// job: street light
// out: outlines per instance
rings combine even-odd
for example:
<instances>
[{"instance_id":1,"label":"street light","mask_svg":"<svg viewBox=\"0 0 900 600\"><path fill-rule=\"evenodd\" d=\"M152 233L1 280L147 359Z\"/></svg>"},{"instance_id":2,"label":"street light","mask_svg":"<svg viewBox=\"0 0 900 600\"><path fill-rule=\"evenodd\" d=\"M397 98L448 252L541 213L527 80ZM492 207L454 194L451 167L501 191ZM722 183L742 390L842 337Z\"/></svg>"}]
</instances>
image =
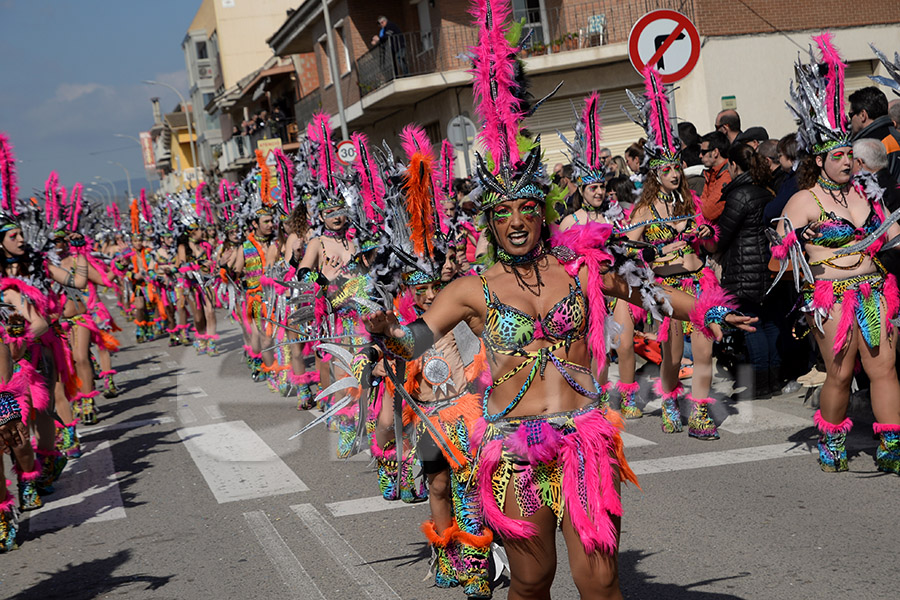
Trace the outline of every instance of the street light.
<instances>
[{"instance_id":1,"label":"street light","mask_svg":"<svg viewBox=\"0 0 900 600\"><path fill-rule=\"evenodd\" d=\"M106 161L112 165L117 165L125 171L127 184L128 187L129 203L133 197L134 198L132 191L131 183L130 174L126 167L120 163L115 161Z\"/></svg>"},{"instance_id":2,"label":"street light","mask_svg":"<svg viewBox=\"0 0 900 600\"><path fill-rule=\"evenodd\" d=\"M194 168L195 184L199 181L199 177L197 174L198 165L196 159L196 154L192 124L191 120L191 116L187 111L187 105L184 98L177 88L169 84L153 80L143 80L143 83L153 85L158 85L166 87L174 91L181 101L182 111L185 115L187 121L192 161L192 167Z\"/></svg>"},{"instance_id":3,"label":"street light","mask_svg":"<svg viewBox=\"0 0 900 600\"><path fill-rule=\"evenodd\" d=\"M95 181L104 185L103 189L108 192L110 191L105 187L108 183L112 189L110 196L112 202L114 203L117 193L114 183L107 179L98 175L94 177Z\"/></svg>"},{"instance_id":4,"label":"street light","mask_svg":"<svg viewBox=\"0 0 900 600\"><path fill-rule=\"evenodd\" d=\"M141 156L142 164L144 159L144 146L139 139L133 136L119 133L115 133L111 135L115 137L124 138L130 139L137 143L141 151ZM150 186L151 194L153 191L152 180L149 173L147 173L148 182Z\"/></svg>"}]
</instances>

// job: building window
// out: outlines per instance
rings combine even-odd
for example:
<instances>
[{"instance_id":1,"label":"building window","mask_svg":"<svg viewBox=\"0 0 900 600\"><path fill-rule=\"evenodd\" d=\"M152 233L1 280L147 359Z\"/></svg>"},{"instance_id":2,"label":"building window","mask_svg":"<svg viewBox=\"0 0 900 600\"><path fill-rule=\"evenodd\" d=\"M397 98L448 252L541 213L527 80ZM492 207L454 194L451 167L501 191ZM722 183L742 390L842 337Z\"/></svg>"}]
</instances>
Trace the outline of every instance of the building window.
<instances>
[{"instance_id":1,"label":"building window","mask_svg":"<svg viewBox=\"0 0 900 600\"><path fill-rule=\"evenodd\" d=\"M197 56L197 60L208 59L208 54L207 47L205 39L204 41L199 41L195 44Z\"/></svg>"},{"instance_id":2,"label":"building window","mask_svg":"<svg viewBox=\"0 0 900 600\"><path fill-rule=\"evenodd\" d=\"M541 0L513 0L512 4L513 8L513 21L521 21L524 17L525 23L522 33L523 39L530 31L532 36L530 42L531 45L544 43L544 27L541 17Z\"/></svg>"},{"instance_id":3,"label":"building window","mask_svg":"<svg viewBox=\"0 0 900 600\"><path fill-rule=\"evenodd\" d=\"M341 76L349 72L351 68L351 61L347 38L345 38L345 28L342 19L334 27L334 37L336 45L336 54Z\"/></svg>"}]
</instances>

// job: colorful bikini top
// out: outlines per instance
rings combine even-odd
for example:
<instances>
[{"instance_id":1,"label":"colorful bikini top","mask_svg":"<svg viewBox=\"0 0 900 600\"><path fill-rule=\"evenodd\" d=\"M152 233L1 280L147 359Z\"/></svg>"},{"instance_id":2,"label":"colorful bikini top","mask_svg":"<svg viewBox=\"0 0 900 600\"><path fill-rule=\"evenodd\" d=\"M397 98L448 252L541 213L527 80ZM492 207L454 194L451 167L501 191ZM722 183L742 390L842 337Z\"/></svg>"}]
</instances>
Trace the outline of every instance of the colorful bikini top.
<instances>
[{"instance_id":1,"label":"colorful bikini top","mask_svg":"<svg viewBox=\"0 0 900 600\"><path fill-rule=\"evenodd\" d=\"M601 398L600 389L589 368L558 357L555 352L563 347L567 350L572 342L584 338L588 328L587 302L577 276L575 288L570 285L569 294L553 306L543 318L536 318L514 307L500 302L495 292L492 299L486 280L482 275L481 279L487 308L487 315L482 336L487 349L493 353L525 358L520 364L492 382L483 393L483 416L487 421L492 422L502 418L515 408L538 374L543 378L547 363L552 363L571 387L577 392L593 400ZM488 399L493 388L509 380L530 365L528 376L513 400L500 412L493 414L488 413ZM591 376L595 389L591 391L585 388L570 375L569 371L574 371ZM533 351L526 351L524 347L539 339L557 340L552 345Z\"/></svg>"},{"instance_id":2,"label":"colorful bikini top","mask_svg":"<svg viewBox=\"0 0 900 600\"><path fill-rule=\"evenodd\" d=\"M837 249L854 244L876 230L881 226L882 220L871 204L869 214L861 227L856 227L851 221L844 217L836 215L833 211L826 211L817 196L810 189L810 192L818 205L820 210L820 215L817 223L820 236L806 243L833 249Z\"/></svg>"},{"instance_id":3,"label":"colorful bikini top","mask_svg":"<svg viewBox=\"0 0 900 600\"><path fill-rule=\"evenodd\" d=\"M690 217L686 219L678 219L685 223L685 228L680 231L671 225L661 216L652 204L650 209L653 220L647 223L642 236L649 242L655 245L664 245L677 240L684 240L691 243L696 236L692 233L687 233L696 227L695 217Z\"/></svg>"},{"instance_id":4,"label":"colorful bikini top","mask_svg":"<svg viewBox=\"0 0 900 600\"><path fill-rule=\"evenodd\" d=\"M493 352L514 356L525 356L529 354L523 349L537 339L561 340L569 344L573 341L584 337L587 326L587 305L577 275L575 287L569 286L569 294L554 305L544 318L536 318L514 307L502 303L494 292L492 301L486 279L481 275L481 280L487 307L487 316L483 335L487 348Z\"/></svg>"}]
</instances>

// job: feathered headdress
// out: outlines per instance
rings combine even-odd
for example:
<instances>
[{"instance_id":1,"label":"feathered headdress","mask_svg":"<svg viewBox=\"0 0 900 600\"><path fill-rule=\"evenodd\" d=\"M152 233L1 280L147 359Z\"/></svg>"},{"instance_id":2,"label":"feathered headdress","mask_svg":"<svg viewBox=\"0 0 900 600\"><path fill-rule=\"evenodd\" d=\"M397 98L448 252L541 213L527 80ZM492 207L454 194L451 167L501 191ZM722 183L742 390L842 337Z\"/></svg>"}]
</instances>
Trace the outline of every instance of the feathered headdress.
<instances>
[{"instance_id":1,"label":"feathered headdress","mask_svg":"<svg viewBox=\"0 0 900 600\"><path fill-rule=\"evenodd\" d=\"M277 181L277 186L272 190L271 195L278 208L286 218L293 212L295 201L294 176L294 164L292 160L286 156L280 148L274 148L272 152L274 163L274 168Z\"/></svg>"},{"instance_id":2,"label":"feathered headdress","mask_svg":"<svg viewBox=\"0 0 900 600\"><path fill-rule=\"evenodd\" d=\"M585 107L580 117L576 113L576 119L574 139L570 142L563 134L558 132L560 137L569 150L569 157L573 167L575 181L580 185L605 182L607 178L607 169L600 157L602 123L600 117L601 106L599 94L595 91L591 93L585 101Z\"/></svg>"},{"instance_id":3,"label":"feathered headdress","mask_svg":"<svg viewBox=\"0 0 900 600\"><path fill-rule=\"evenodd\" d=\"M471 50L473 54L473 86L476 108L482 127L478 137L490 155L492 168L480 154L476 153L476 173L484 191L480 208L486 210L503 201L521 198L543 199L545 195L542 189L533 182L540 168L541 151L538 137L523 162L518 143L519 123L524 116L521 112L521 100L516 97L515 90L520 86L516 79L516 50L507 39L508 21L510 17L510 6L506 0L478 0L471 13L479 24L478 45Z\"/></svg>"},{"instance_id":4,"label":"feathered headdress","mask_svg":"<svg viewBox=\"0 0 900 600\"><path fill-rule=\"evenodd\" d=\"M339 171L336 154L332 139L332 131L329 115L323 112L315 113L307 131L308 137L313 145L311 160L311 170L320 187L317 190L317 199L316 206L320 211L330 208L339 208L344 206L344 200L339 191L335 176Z\"/></svg>"},{"instance_id":5,"label":"feathered headdress","mask_svg":"<svg viewBox=\"0 0 900 600\"><path fill-rule=\"evenodd\" d=\"M887 56L877 49L874 45L870 43L871 48L891 77L890 78L879 76L870 76L870 78L877 83L891 88L895 94L900 95L900 53L895 52L893 62L890 61Z\"/></svg>"},{"instance_id":6,"label":"feathered headdress","mask_svg":"<svg viewBox=\"0 0 900 600\"><path fill-rule=\"evenodd\" d=\"M17 214L15 206L18 195L18 190L13 149L6 134L0 133L0 210L13 217Z\"/></svg>"},{"instance_id":7,"label":"feathered headdress","mask_svg":"<svg viewBox=\"0 0 900 600\"><path fill-rule=\"evenodd\" d=\"M832 43L832 37L830 31L812 38L817 45L822 55L822 63L818 61L811 45L809 51L811 64L803 64L798 60L795 69L797 79L796 86L791 82L790 91L791 101L786 104L797 120L798 126L797 140L800 150L813 155L826 153L836 148L851 146L849 123L845 109L844 94L844 81L845 63Z\"/></svg>"},{"instance_id":8,"label":"feathered headdress","mask_svg":"<svg viewBox=\"0 0 900 600\"><path fill-rule=\"evenodd\" d=\"M626 90L628 96L637 112L634 116L625 107L621 108L632 121L644 128L647 140L644 149L644 164L652 168L659 168L669 165L681 165L681 143L671 123L666 92L659 73L653 66L647 65L642 73L645 81L644 95L635 96L630 90Z\"/></svg>"},{"instance_id":9,"label":"feathered headdress","mask_svg":"<svg viewBox=\"0 0 900 600\"><path fill-rule=\"evenodd\" d=\"M353 165L354 170L359 178L359 192L362 200L365 218L373 224L379 224L383 222L385 186L377 165L369 150L367 137L361 133L355 133L350 136L357 153L357 157Z\"/></svg>"}]
</instances>

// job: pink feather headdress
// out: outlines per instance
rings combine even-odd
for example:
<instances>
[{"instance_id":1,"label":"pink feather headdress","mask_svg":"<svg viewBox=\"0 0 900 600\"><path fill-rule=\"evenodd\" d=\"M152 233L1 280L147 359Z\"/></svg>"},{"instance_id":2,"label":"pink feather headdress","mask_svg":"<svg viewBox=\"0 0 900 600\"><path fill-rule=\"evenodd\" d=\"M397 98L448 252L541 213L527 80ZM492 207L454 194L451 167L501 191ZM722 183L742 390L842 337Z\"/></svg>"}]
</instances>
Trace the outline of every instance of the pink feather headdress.
<instances>
[{"instance_id":1,"label":"pink feather headdress","mask_svg":"<svg viewBox=\"0 0 900 600\"><path fill-rule=\"evenodd\" d=\"M79 182L73 186L71 193L71 200L69 206L70 211L68 218L69 229L77 232L83 205L83 185Z\"/></svg>"},{"instance_id":2,"label":"pink feather headdress","mask_svg":"<svg viewBox=\"0 0 900 600\"><path fill-rule=\"evenodd\" d=\"M12 216L16 216L16 210L15 206L18 195L18 190L13 149L6 134L0 133L0 209Z\"/></svg>"},{"instance_id":3,"label":"pink feather headdress","mask_svg":"<svg viewBox=\"0 0 900 600\"><path fill-rule=\"evenodd\" d=\"M332 129L330 123L330 116L323 112L318 112L313 117L312 121L309 125L307 131L309 139L315 144L315 154L312 163L312 171L319 183L325 186L328 193L334 193L336 188L332 176L337 168L337 159L332 139Z\"/></svg>"},{"instance_id":4,"label":"pink feather headdress","mask_svg":"<svg viewBox=\"0 0 900 600\"><path fill-rule=\"evenodd\" d=\"M479 26L478 45L471 49L474 55L473 86L476 108L482 127L479 138L493 159L494 167L492 171L495 175L503 170L512 171L521 161L516 138L521 118L519 101L513 94L516 49L509 44L506 37L510 15L510 4L505 0L478 0L470 12Z\"/></svg>"},{"instance_id":5,"label":"pink feather headdress","mask_svg":"<svg viewBox=\"0 0 900 600\"><path fill-rule=\"evenodd\" d=\"M380 223L384 221L383 214L385 206L384 198L385 192L385 186L375 162L369 150L367 137L361 133L353 133L350 138L357 152L357 157L353 165L354 169L360 177L360 190L363 201L363 206L366 217L371 223Z\"/></svg>"},{"instance_id":6,"label":"pink feather headdress","mask_svg":"<svg viewBox=\"0 0 900 600\"><path fill-rule=\"evenodd\" d=\"M829 31L812 38L821 53L821 63L811 46L809 52L810 64L797 63L795 68L796 82L792 82L790 88L790 100L787 104L798 123L797 141L801 150L813 155L827 153L834 149L851 145L849 123L845 108L844 95L845 63L832 42L832 36Z\"/></svg>"},{"instance_id":7,"label":"pink feather headdress","mask_svg":"<svg viewBox=\"0 0 900 600\"><path fill-rule=\"evenodd\" d=\"M53 227L59 218L59 180L57 172L52 171L45 183L45 215L47 224Z\"/></svg>"},{"instance_id":8,"label":"pink feather headdress","mask_svg":"<svg viewBox=\"0 0 900 600\"><path fill-rule=\"evenodd\" d=\"M274 156L276 175L279 182L281 208L285 215L290 215L293 210L295 201L294 188L294 166L293 161L286 156L280 148L276 148L272 150L273 158Z\"/></svg>"}]
</instances>

